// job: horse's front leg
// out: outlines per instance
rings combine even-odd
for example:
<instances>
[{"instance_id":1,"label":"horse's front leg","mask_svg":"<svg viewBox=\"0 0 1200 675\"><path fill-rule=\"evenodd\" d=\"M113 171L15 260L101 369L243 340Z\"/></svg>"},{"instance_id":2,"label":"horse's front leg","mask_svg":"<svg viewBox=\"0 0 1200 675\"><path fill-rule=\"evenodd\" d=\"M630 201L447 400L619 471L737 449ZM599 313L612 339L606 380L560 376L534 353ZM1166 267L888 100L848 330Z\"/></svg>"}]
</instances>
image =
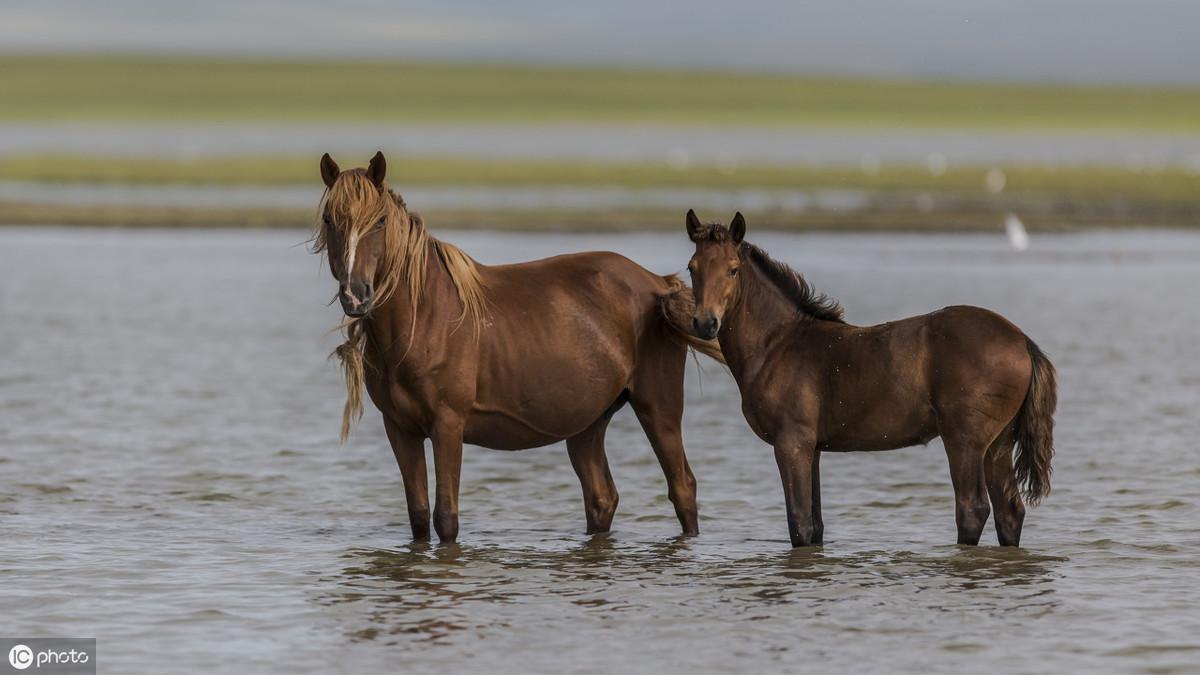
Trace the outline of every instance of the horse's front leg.
<instances>
[{"instance_id":1,"label":"horse's front leg","mask_svg":"<svg viewBox=\"0 0 1200 675\"><path fill-rule=\"evenodd\" d=\"M411 529L414 540L428 540L430 535L430 515L428 497L428 479L423 438L405 433L393 422L385 418L384 423L386 432L402 475L404 484Z\"/></svg>"},{"instance_id":2,"label":"horse's front leg","mask_svg":"<svg viewBox=\"0 0 1200 675\"><path fill-rule=\"evenodd\" d=\"M818 462L819 454L812 436L808 434L792 433L779 436L775 446L775 454L783 485L791 542L794 547L813 546L821 545L823 540L823 528L819 508Z\"/></svg>"},{"instance_id":3,"label":"horse's front leg","mask_svg":"<svg viewBox=\"0 0 1200 675\"><path fill-rule=\"evenodd\" d=\"M436 499L433 520L434 528L442 543L451 543L456 540L459 528L458 519L458 501L461 471L464 424L461 420L440 420L431 436L433 448L436 482Z\"/></svg>"}]
</instances>

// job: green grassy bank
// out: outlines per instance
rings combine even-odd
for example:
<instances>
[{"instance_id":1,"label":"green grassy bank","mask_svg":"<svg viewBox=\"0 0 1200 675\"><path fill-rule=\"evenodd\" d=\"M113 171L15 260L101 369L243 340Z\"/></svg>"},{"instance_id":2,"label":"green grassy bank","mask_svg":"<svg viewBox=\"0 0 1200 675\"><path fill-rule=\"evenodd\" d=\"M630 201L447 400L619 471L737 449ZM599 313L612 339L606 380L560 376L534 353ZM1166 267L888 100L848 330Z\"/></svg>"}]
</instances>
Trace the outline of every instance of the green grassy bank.
<instances>
[{"instance_id":1,"label":"green grassy bank","mask_svg":"<svg viewBox=\"0 0 1200 675\"><path fill-rule=\"evenodd\" d=\"M872 191L927 191L939 194L967 195L984 192L990 167L957 166L936 174L922 166L889 165L870 173L855 167L820 167L784 165L755 165L724 169L711 166L676 168L663 163L591 163L560 161L511 161L426 157L402 157L389 162L388 182L402 193L405 185L469 186L474 185L514 187L545 186L652 188L779 189L809 189L838 188ZM30 155L26 156L0 156L0 180L25 181L68 185L72 183L115 183L133 185L313 185L315 196L321 188L315 156L219 157L188 160L149 158L101 158L85 156ZM1004 167L1004 191L1055 196L1066 199L1116 198L1200 203L1200 174L1178 168L1136 172L1120 168L1079 166L1075 167Z\"/></svg>"},{"instance_id":2,"label":"green grassy bank","mask_svg":"<svg viewBox=\"0 0 1200 675\"><path fill-rule=\"evenodd\" d=\"M539 123L549 122L786 125L910 126L932 128L1042 128L1200 131L1200 89L941 83L718 72L405 63L365 61L231 60L154 56L24 56L0 55L0 120L329 121Z\"/></svg>"}]
</instances>

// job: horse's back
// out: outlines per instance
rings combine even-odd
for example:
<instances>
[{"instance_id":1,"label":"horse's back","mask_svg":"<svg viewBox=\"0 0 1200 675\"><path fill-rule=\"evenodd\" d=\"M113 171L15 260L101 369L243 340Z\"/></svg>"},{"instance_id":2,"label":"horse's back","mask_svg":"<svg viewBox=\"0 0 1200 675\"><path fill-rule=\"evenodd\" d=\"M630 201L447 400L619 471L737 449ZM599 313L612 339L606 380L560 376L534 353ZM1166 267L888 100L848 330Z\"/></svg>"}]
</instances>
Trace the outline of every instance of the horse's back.
<instances>
[{"instance_id":1,"label":"horse's back","mask_svg":"<svg viewBox=\"0 0 1200 675\"><path fill-rule=\"evenodd\" d=\"M664 278L649 271L620 254L609 252L587 252L561 255L528 262L488 267L484 277L494 318L510 317L522 322L538 318L529 316L529 308L538 307L548 319L588 312L592 320L608 324L613 331L622 332L627 328L640 331L651 312L656 311L658 299L668 291L668 285Z\"/></svg>"},{"instance_id":2,"label":"horse's back","mask_svg":"<svg viewBox=\"0 0 1200 675\"><path fill-rule=\"evenodd\" d=\"M972 305L952 305L926 315L932 324L944 329L959 330L966 328L987 329L997 334L1024 335L1018 327L1002 315L992 310Z\"/></svg>"},{"instance_id":3,"label":"horse's back","mask_svg":"<svg viewBox=\"0 0 1200 675\"><path fill-rule=\"evenodd\" d=\"M1027 337L1015 324L994 311L974 306L960 305L945 308L927 315L929 328L927 338L940 359L960 360L992 372L1016 365L1018 370L1028 370L1019 366L1023 363L1028 365Z\"/></svg>"},{"instance_id":4,"label":"horse's back","mask_svg":"<svg viewBox=\"0 0 1200 675\"><path fill-rule=\"evenodd\" d=\"M573 288L602 285L621 285L632 289L662 292L666 288L662 277L651 272L621 254L605 251L595 251L559 255L532 261L485 267L490 289L498 281L502 286L540 284L549 284L556 287Z\"/></svg>"}]
</instances>

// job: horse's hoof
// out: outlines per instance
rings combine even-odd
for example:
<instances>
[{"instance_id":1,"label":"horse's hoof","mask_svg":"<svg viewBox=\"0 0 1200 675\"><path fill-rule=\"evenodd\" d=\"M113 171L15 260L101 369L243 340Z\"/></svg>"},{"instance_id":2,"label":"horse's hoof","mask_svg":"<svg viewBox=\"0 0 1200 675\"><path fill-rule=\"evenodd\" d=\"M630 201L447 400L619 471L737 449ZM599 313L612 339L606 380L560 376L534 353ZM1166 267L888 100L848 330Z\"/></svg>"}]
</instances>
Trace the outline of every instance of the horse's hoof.
<instances>
[{"instance_id":1,"label":"horse's hoof","mask_svg":"<svg viewBox=\"0 0 1200 675\"><path fill-rule=\"evenodd\" d=\"M823 546L823 537L810 534L794 534L790 537L793 548L818 547Z\"/></svg>"}]
</instances>

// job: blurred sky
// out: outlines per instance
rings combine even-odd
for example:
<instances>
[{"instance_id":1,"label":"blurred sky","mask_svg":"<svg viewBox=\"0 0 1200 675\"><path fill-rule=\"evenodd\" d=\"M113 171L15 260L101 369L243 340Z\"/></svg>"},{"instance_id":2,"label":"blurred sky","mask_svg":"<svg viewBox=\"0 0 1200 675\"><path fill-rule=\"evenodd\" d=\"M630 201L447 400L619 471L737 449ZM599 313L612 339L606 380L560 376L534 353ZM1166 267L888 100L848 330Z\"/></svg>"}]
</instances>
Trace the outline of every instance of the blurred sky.
<instances>
[{"instance_id":1,"label":"blurred sky","mask_svg":"<svg viewBox=\"0 0 1200 675\"><path fill-rule=\"evenodd\" d=\"M1091 83L1200 84L1200 0L847 0L820 3L761 0L716 3L709 0L612 0L586 3L557 0L458 0L418 3L377 0L320 1L236 0L175 1L171 0L0 0L0 50L9 52L62 51L170 52L294 56L311 55L700 67L897 77L1024 80Z\"/></svg>"}]
</instances>

